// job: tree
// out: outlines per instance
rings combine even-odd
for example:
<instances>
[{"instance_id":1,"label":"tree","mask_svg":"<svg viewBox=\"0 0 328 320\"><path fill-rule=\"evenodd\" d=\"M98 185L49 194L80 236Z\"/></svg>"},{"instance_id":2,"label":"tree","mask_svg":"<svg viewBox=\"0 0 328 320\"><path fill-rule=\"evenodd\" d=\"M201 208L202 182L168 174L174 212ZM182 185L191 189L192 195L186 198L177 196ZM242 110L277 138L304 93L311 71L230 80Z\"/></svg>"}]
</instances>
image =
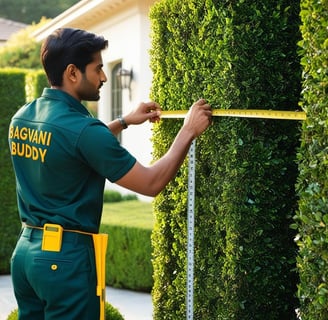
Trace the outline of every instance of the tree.
<instances>
[{"instance_id":1,"label":"tree","mask_svg":"<svg viewBox=\"0 0 328 320\"><path fill-rule=\"evenodd\" d=\"M8 0L0 0L0 6L1 10L0 15L3 19L4 18L29 24L39 21L43 17L49 18L53 18L73 5L80 0L57 0L54 6L54 1L50 0L14 0L16 1Z\"/></svg>"},{"instance_id":2,"label":"tree","mask_svg":"<svg viewBox=\"0 0 328 320\"><path fill-rule=\"evenodd\" d=\"M11 36L4 46L0 47L0 68L9 67L39 69L41 68L40 55L40 48L41 44L34 39L32 35L33 31L49 21L43 17L38 24L33 24L19 31Z\"/></svg>"}]
</instances>

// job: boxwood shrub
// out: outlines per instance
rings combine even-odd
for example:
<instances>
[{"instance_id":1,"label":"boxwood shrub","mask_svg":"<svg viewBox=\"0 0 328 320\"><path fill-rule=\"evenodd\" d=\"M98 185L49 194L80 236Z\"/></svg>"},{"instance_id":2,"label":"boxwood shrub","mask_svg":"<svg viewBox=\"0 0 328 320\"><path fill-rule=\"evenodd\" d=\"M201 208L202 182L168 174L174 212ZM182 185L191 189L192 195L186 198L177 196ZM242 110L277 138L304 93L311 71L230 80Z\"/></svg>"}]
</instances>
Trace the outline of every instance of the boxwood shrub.
<instances>
[{"instance_id":1,"label":"boxwood shrub","mask_svg":"<svg viewBox=\"0 0 328 320\"><path fill-rule=\"evenodd\" d=\"M43 90L45 87L49 87L49 85L45 72L42 70L30 70L27 72L26 79L26 101L28 102L33 100L37 98L42 94Z\"/></svg>"},{"instance_id":2,"label":"boxwood shrub","mask_svg":"<svg viewBox=\"0 0 328 320\"><path fill-rule=\"evenodd\" d=\"M109 235L106 260L106 280L108 285L118 288L124 288L132 290L150 292L153 285L153 277L152 279L153 270L151 260L152 253L151 242L152 229L137 228L129 225L121 226L102 224L101 227L101 232L107 233Z\"/></svg>"},{"instance_id":3,"label":"boxwood shrub","mask_svg":"<svg viewBox=\"0 0 328 320\"><path fill-rule=\"evenodd\" d=\"M297 273L295 272L296 246L293 240L294 232L289 227L296 208L295 182L297 174L296 149L299 144L300 122L255 119L215 118L211 127L198 139L196 148L195 237L194 319L275 319L295 319ZM197 98L204 97L214 108L298 110L301 71L297 52L297 43L300 38L299 27L299 3L293 0L233 1L221 1L201 0L196 1L164 0L155 4L151 11L152 33L151 64L154 76L151 95L165 110L187 109ZM152 239L154 247L154 319L184 319L186 310L187 160L174 179L155 200L156 223ZM167 151L183 121L166 119L153 128L154 155L157 159Z\"/></svg>"},{"instance_id":4,"label":"boxwood shrub","mask_svg":"<svg viewBox=\"0 0 328 320\"><path fill-rule=\"evenodd\" d=\"M0 273L9 273L10 260L11 254L14 249L21 226L18 214L16 199L15 179L12 166L8 144L8 135L9 123L13 115L25 102L25 71L17 69L0 69L0 111L1 115L0 120L0 181Z\"/></svg>"},{"instance_id":5,"label":"boxwood shrub","mask_svg":"<svg viewBox=\"0 0 328 320\"><path fill-rule=\"evenodd\" d=\"M0 94L1 98L0 105L1 114L0 121L0 147L1 151L0 156L0 214L0 273L9 273L9 263L12 252L14 249L21 226L17 208L16 195L15 179L12 166L8 144L8 129L11 118L18 109L25 104L27 100L31 100L37 97L42 93L43 87L47 85L46 77L43 71L35 70L5 68L0 70Z\"/></svg>"},{"instance_id":6,"label":"boxwood shrub","mask_svg":"<svg viewBox=\"0 0 328 320\"><path fill-rule=\"evenodd\" d=\"M300 251L297 260L297 265L300 277L300 283L298 287L298 296L301 302L300 315L302 320L328 320L328 286L327 282L328 274L328 186L327 181L328 163L327 159L328 141L328 117L327 113L328 107L328 43L327 32L328 10L328 1L310 0L301 0L301 15L302 21L301 30L303 38L299 44L302 57L303 77L303 87L301 104L307 114L307 119L303 125L302 141L299 156L299 168L300 174L298 179L297 188L299 195L299 210L296 215L294 227L298 229L298 234L296 238Z\"/></svg>"}]
</instances>

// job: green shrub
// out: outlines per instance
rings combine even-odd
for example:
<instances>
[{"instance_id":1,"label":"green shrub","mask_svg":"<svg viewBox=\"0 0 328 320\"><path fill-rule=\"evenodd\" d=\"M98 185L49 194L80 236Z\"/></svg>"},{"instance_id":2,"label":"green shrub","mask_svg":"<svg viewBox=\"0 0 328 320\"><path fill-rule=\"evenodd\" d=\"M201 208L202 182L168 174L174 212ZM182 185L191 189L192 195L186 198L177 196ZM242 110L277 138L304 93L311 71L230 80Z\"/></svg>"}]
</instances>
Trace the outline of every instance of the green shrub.
<instances>
[{"instance_id":1,"label":"green shrub","mask_svg":"<svg viewBox=\"0 0 328 320\"><path fill-rule=\"evenodd\" d=\"M109 320L124 320L123 316L120 313L117 309L113 307L110 303L106 302L105 305L105 318Z\"/></svg>"},{"instance_id":2,"label":"green shrub","mask_svg":"<svg viewBox=\"0 0 328 320\"><path fill-rule=\"evenodd\" d=\"M138 200L138 199L137 195L133 194L125 194L127 195L123 195L122 198L123 201L129 201Z\"/></svg>"},{"instance_id":3,"label":"green shrub","mask_svg":"<svg viewBox=\"0 0 328 320\"><path fill-rule=\"evenodd\" d=\"M21 106L25 103L25 71L16 69L0 69L0 115L0 167L0 219L1 223L0 238L0 273L9 273L9 261L18 237L19 231L21 227L17 207L15 180L10 155L10 151L8 145L8 132L10 119L17 110Z\"/></svg>"},{"instance_id":4,"label":"green shrub","mask_svg":"<svg viewBox=\"0 0 328 320\"><path fill-rule=\"evenodd\" d=\"M152 204L135 200L113 203L104 203L101 225L101 232L108 233L109 237L108 242L107 257L106 261L107 265L106 280L108 285L115 287L141 291L151 291L153 281L152 277L153 271L151 261L152 250L151 245L151 234L153 227L154 220L152 212Z\"/></svg>"},{"instance_id":5,"label":"green shrub","mask_svg":"<svg viewBox=\"0 0 328 320\"><path fill-rule=\"evenodd\" d=\"M18 320L18 309L16 309L12 311L9 315L7 319L8 320Z\"/></svg>"},{"instance_id":6,"label":"green shrub","mask_svg":"<svg viewBox=\"0 0 328 320\"><path fill-rule=\"evenodd\" d=\"M0 156L0 213L1 228L0 237L0 273L9 273L9 263L12 252L16 243L21 225L18 213L17 205L15 179L12 166L8 144L8 131L11 118L18 109L25 104L26 100L35 98L40 92L42 87L46 85L46 78L43 72L21 69L0 69L0 97L1 95L0 108L1 113L0 122L0 147L1 151Z\"/></svg>"},{"instance_id":7,"label":"green shrub","mask_svg":"<svg viewBox=\"0 0 328 320\"><path fill-rule=\"evenodd\" d=\"M118 202L122 201L122 196L118 191L110 190L105 190L104 193L104 197L103 201L106 203L107 202Z\"/></svg>"},{"instance_id":8,"label":"green shrub","mask_svg":"<svg viewBox=\"0 0 328 320\"><path fill-rule=\"evenodd\" d=\"M289 228L296 205L295 184L298 169L295 163L300 127L298 122L255 119L215 118L214 123L197 141L196 154L195 227L195 259L194 318L199 319L253 319L294 319L297 300L295 296L297 277L295 270L296 247L293 240L294 232ZM296 110L298 106L301 73L296 45L299 38L299 4L293 0L233 1L196 1L164 0L156 3L151 10L152 34L151 65L154 76L150 97L164 107L171 109L185 109L200 97L206 98L213 107L225 109L271 109ZM156 222L152 238L154 249L153 259L154 273L153 299L154 303L154 319L183 319L185 315L186 284L187 194L187 161L181 168L175 178L155 200ZM153 128L154 158L162 156L169 147L182 124L182 120L163 120Z\"/></svg>"},{"instance_id":9,"label":"green shrub","mask_svg":"<svg viewBox=\"0 0 328 320\"><path fill-rule=\"evenodd\" d=\"M151 261L151 229L135 228L131 226L123 226L107 225L101 224L101 232L108 233L109 237L108 242L106 261L106 281L108 285L118 288L125 288L138 291L150 292L153 284L152 275L153 271Z\"/></svg>"},{"instance_id":10,"label":"green shrub","mask_svg":"<svg viewBox=\"0 0 328 320\"><path fill-rule=\"evenodd\" d=\"M113 307L110 303L106 302L105 305L105 318L109 320L124 320L123 316L120 313L117 309ZM15 309L15 310L11 312L7 319L8 320L18 320L18 309Z\"/></svg>"},{"instance_id":11,"label":"green shrub","mask_svg":"<svg viewBox=\"0 0 328 320\"><path fill-rule=\"evenodd\" d=\"M299 211L295 217L295 223L294 227L298 229L297 243L300 249L297 264L300 277L300 283L298 287L298 294L301 304L300 312L302 320L328 320L328 286L327 282L328 274L328 186L327 181L328 163L327 159L328 141L328 118L327 114L328 106L328 43L327 32L328 10L328 1L310 0L301 0L301 17L302 21L301 30L304 39L299 43L302 56L303 78L303 87L301 104L307 115L307 119L304 123L299 157L299 168L300 174L298 179L297 188L299 195Z\"/></svg>"},{"instance_id":12,"label":"green shrub","mask_svg":"<svg viewBox=\"0 0 328 320\"><path fill-rule=\"evenodd\" d=\"M114 190L105 190L104 193L104 200L103 198L104 203L112 203L124 201L138 200L138 199L137 195L133 194L129 194L123 195L119 192Z\"/></svg>"},{"instance_id":13,"label":"green shrub","mask_svg":"<svg viewBox=\"0 0 328 320\"><path fill-rule=\"evenodd\" d=\"M42 70L31 70L27 73L26 80L26 93L27 99L26 97L27 102L29 102L37 98L42 94L43 90L45 87L49 87L49 85L45 72Z\"/></svg>"},{"instance_id":14,"label":"green shrub","mask_svg":"<svg viewBox=\"0 0 328 320\"><path fill-rule=\"evenodd\" d=\"M43 25L50 21L49 19L42 18L38 24L29 25L25 28L18 31L13 34L10 38L4 45L0 47L0 68L9 67L23 68L32 69L37 69L42 67L40 59L40 51L41 43L37 42L35 38L33 38L32 33Z\"/></svg>"}]
</instances>

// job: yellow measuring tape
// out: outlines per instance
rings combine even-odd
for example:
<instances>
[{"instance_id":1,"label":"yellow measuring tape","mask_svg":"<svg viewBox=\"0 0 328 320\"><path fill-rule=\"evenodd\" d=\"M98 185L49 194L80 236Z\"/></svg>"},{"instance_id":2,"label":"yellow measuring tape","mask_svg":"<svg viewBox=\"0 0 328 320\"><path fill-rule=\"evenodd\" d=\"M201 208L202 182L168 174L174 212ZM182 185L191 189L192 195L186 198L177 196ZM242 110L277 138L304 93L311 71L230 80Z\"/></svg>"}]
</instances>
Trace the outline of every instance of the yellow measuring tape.
<instances>
[{"instance_id":1,"label":"yellow measuring tape","mask_svg":"<svg viewBox=\"0 0 328 320\"><path fill-rule=\"evenodd\" d=\"M271 110L244 109L212 109L212 116L218 116L251 118L261 118L272 119L293 120L306 120L306 113L302 111L293 111ZM161 111L161 118L184 118L189 110L176 110L174 111Z\"/></svg>"}]
</instances>

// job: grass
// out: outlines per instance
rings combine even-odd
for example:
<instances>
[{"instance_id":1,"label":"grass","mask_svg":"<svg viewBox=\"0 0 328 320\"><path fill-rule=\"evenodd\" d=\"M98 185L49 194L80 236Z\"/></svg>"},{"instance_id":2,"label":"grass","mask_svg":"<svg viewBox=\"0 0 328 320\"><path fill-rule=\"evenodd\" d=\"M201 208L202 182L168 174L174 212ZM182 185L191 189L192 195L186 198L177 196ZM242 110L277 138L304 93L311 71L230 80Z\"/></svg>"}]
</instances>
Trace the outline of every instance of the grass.
<instances>
[{"instance_id":1,"label":"grass","mask_svg":"<svg viewBox=\"0 0 328 320\"><path fill-rule=\"evenodd\" d=\"M133 200L129 201L125 201L112 203L104 203L102 219L101 222L104 224L108 224L122 226L130 226L149 229L152 229L154 225L154 218L152 206L152 203L144 202L137 200Z\"/></svg>"}]
</instances>

